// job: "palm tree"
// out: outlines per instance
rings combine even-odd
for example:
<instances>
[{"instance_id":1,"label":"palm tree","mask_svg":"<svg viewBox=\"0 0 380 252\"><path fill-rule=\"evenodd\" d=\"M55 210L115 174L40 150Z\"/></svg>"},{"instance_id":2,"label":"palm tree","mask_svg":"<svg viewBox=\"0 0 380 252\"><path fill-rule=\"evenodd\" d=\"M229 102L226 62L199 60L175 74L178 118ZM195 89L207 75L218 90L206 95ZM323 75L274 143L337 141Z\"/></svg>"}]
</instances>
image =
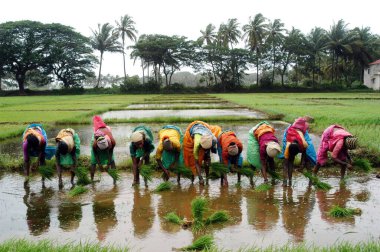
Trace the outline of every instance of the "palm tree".
<instances>
[{"instance_id":1,"label":"palm tree","mask_svg":"<svg viewBox=\"0 0 380 252\"><path fill-rule=\"evenodd\" d=\"M348 57L348 55L352 53L352 49L350 44L353 40L352 34L348 33L347 24L341 19L336 24L334 23L327 35L328 42L327 43L327 47L331 52L332 63L331 66L331 81L334 82L334 73L335 75L335 81L338 77L338 69L339 57L344 58Z\"/></svg>"},{"instance_id":2,"label":"palm tree","mask_svg":"<svg viewBox=\"0 0 380 252\"><path fill-rule=\"evenodd\" d=\"M221 45L227 48L231 45L231 49L233 49L233 44L234 44L238 43L240 38L241 38L241 32L239 29L239 23L238 23L236 18L232 18L234 19L228 19L227 24L221 24L218 33L219 41Z\"/></svg>"},{"instance_id":3,"label":"palm tree","mask_svg":"<svg viewBox=\"0 0 380 252\"><path fill-rule=\"evenodd\" d=\"M274 79L275 69L275 53L276 45L279 44L284 37L283 33L281 32L287 31L282 27L284 27L284 23L281 22L280 19L275 19L272 23L271 21L268 27L268 36L267 38L270 43L271 41L272 47L272 82L271 82L273 86Z\"/></svg>"},{"instance_id":4,"label":"palm tree","mask_svg":"<svg viewBox=\"0 0 380 252\"><path fill-rule=\"evenodd\" d=\"M128 15L125 15L120 18L120 22L116 21L116 29L121 37L122 41L122 46L124 73L124 78L126 81L126 76L125 57L125 42L126 38L128 38L133 41L136 41L136 34L139 32L134 28L135 23L132 18Z\"/></svg>"},{"instance_id":5,"label":"palm tree","mask_svg":"<svg viewBox=\"0 0 380 252\"><path fill-rule=\"evenodd\" d=\"M312 64L313 64L312 69L312 75L313 85L314 83L314 78L316 66L316 62L318 59L318 65L319 73L321 72L321 57L325 49L327 41L326 32L325 30L319 27L314 27L308 35L306 39L307 39L307 47L308 53L313 61ZM319 83L321 79L319 75L319 76Z\"/></svg>"},{"instance_id":6,"label":"palm tree","mask_svg":"<svg viewBox=\"0 0 380 252\"><path fill-rule=\"evenodd\" d=\"M108 51L109 52L121 52L122 50L120 43L116 40L118 40L118 34L115 30L114 32L113 26L108 23L106 23L102 25L98 23L98 29L96 30L92 30L93 35L91 38L91 44L94 49L100 51L100 56L99 71L97 83L95 88L99 88L101 73L103 57L104 52Z\"/></svg>"},{"instance_id":7,"label":"palm tree","mask_svg":"<svg viewBox=\"0 0 380 252\"><path fill-rule=\"evenodd\" d=\"M199 31L201 32L202 36L198 38L198 41L201 45L204 44L205 41L207 46L213 44L216 38L215 26L213 24L209 24L203 32L203 30Z\"/></svg>"},{"instance_id":8,"label":"palm tree","mask_svg":"<svg viewBox=\"0 0 380 252\"><path fill-rule=\"evenodd\" d=\"M255 51L256 53L256 75L257 85L259 85L259 57L260 49L263 44L264 39L267 33L267 28L266 19L261 13L257 13L259 14L256 14L253 20L249 17L249 23L243 26L242 30L243 28L244 33L243 37L246 37L246 42L252 52Z\"/></svg>"}]
</instances>

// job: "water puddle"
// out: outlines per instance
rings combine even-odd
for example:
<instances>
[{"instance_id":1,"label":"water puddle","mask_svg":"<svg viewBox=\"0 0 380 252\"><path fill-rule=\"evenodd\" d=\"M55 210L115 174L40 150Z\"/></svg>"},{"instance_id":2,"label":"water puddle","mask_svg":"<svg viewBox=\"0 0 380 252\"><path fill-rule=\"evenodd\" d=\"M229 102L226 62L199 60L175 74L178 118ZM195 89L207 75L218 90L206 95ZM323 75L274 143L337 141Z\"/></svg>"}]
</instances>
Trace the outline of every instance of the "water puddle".
<instances>
[{"instance_id":1,"label":"water puddle","mask_svg":"<svg viewBox=\"0 0 380 252\"><path fill-rule=\"evenodd\" d=\"M116 146L114 150L115 157L117 165L130 159L129 148L130 140L129 142L129 137L133 130L138 124L110 124L114 137L116 140ZM243 156L246 157L246 147L248 143L248 132L255 124L238 123L234 124L228 123L219 123L223 130L230 130L234 131L242 142L244 147L243 150ZM90 155L90 146L91 138L93 133L91 125L82 125L73 127L79 135L81 140L81 155ZM21 137L0 142L0 154L8 154L14 157L22 157L22 153ZM282 138L283 132L288 125L287 123L273 121L272 124L276 129L276 133L275 133L280 141ZM155 140L155 147L157 147L158 141L158 132L164 124L147 124L152 130ZM51 130L47 131L50 145L54 145L54 138L58 133L61 128L56 128ZM312 134L310 134L317 149L318 145L319 147L320 137ZM181 128L184 133L188 124L174 124ZM218 159L217 155L212 155L213 160L217 161Z\"/></svg>"},{"instance_id":2,"label":"water puddle","mask_svg":"<svg viewBox=\"0 0 380 252\"><path fill-rule=\"evenodd\" d=\"M189 244L198 236L174 224L168 223L163 218L169 212L174 211L180 216L191 219L190 201L199 195L208 198L210 210L227 210L232 218L228 223L210 228L205 232L213 235L219 248L234 250L248 246L265 247L272 245L303 242L327 246L339 241L357 242L367 240L371 237L379 237L380 231L375 224L380 221L377 207L380 203L379 191L380 187L379 181L371 177L364 183L356 182L354 178L349 178L346 184L339 184L338 173L321 174L323 180L334 186L329 192L318 191L307 187L307 181L302 175L296 174L293 187L284 189L279 183L267 192L258 193L253 191L244 177L240 188L236 186L236 175L229 175L230 188L221 188L219 181L211 181L209 186L201 187L197 184L193 185L187 180L183 180L180 186L175 184L173 190L160 193L151 192L162 180L156 177L147 189L142 185L138 188L132 187L132 174L123 172L121 180L113 187L110 177L103 173L100 182L88 187L90 191L85 194L71 199L66 195L69 190L69 177L64 177L65 188L59 191L56 179L46 182L46 188L41 188L41 182L38 176L33 177L29 187L23 187L23 177L16 173L0 173L0 241L12 238L43 239L51 239L61 241L78 241L100 242L130 247L134 250L149 251L168 251ZM334 219L326 213L333 205L337 205L362 209L362 215L348 218ZM262 184L262 178L258 177L255 184ZM176 184L174 176L170 180Z\"/></svg>"},{"instance_id":3,"label":"water puddle","mask_svg":"<svg viewBox=\"0 0 380 252\"><path fill-rule=\"evenodd\" d=\"M103 119L120 119L143 118L171 117L191 118L195 118L200 116L205 117L216 117L231 116L244 117L256 119L263 119L267 117L264 113L247 109L195 109L173 110L166 110L128 110L112 111L106 112L101 115Z\"/></svg>"},{"instance_id":4,"label":"water puddle","mask_svg":"<svg viewBox=\"0 0 380 252\"><path fill-rule=\"evenodd\" d=\"M127 109L131 109L142 108L147 109L152 108L154 109L158 107L159 108L166 108L177 107L181 106L180 104L172 103L165 103L151 104L147 103L149 104L132 104L128 106L127 105ZM228 104L224 104L216 103L218 104L210 103L189 103L185 105L187 106L185 107L194 108L192 107L209 108L217 108L221 106L228 106L226 105L233 107L233 106L238 107L238 105Z\"/></svg>"}]
</instances>

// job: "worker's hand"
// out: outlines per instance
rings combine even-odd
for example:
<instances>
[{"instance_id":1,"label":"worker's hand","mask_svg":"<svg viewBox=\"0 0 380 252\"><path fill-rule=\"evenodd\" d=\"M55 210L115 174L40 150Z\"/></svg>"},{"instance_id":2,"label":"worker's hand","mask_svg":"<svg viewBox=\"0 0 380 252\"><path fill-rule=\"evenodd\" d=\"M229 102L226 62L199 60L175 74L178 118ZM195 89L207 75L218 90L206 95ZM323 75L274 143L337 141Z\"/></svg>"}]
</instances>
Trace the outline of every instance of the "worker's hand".
<instances>
[{"instance_id":1,"label":"worker's hand","mask_svg":"<svg viewBox=\"0 0 380 252\"><path fill-rule=\"evenodd\" d=\"M347 163L346 166L347 169L352 170L353 170L353 166L349 163Z\"/></svg>"}]
</instances>

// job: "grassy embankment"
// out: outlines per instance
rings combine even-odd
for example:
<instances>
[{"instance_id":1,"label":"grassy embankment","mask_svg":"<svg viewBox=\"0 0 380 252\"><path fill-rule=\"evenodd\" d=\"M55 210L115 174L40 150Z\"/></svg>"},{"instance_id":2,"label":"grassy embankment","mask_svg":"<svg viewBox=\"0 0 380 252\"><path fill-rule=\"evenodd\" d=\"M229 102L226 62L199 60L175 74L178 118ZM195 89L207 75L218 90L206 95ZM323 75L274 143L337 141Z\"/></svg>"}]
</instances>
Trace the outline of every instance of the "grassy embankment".
<instances>
[{"instance_id":1,"label":"grassy embankment","mask_svg":"<svg viewBox=\"0 0 380 252\"><path fill-rule=\"evenodd\" d=\"M89 243L83 243L79 244L73 243L69 243L58 245L54 242L45 240L33 242L22 239L15 239L6 241L0 244L0 252L4 252L19 251L19 252L34 251L44 252L53 251L65 252L72 251L83 251L92 252L105 251L109 252L130 251L130 249L126 247L111 246ZM338 243L334 245L325 247L308 246L303 244L295 245L273 246L264 249L260 248L252 247L241 248L237 251L246 252L286 252L290 251L303 252L327 252L350 251L380 251L380 241L368 241L366 242L360 242L354 245L347 242ZM214 246L207 251L229 251Z\"/></svg>"},{"instance_id":2,"label":"grassy embankment","mask_svg":"<svg viewBox=\"0 0 380 252\"><path fill-rule=\"evenodd\" d=\"M306 115L312 116L315 120L311 125L311 131L320 135L326 127L332 124L339 124L347 128L349 132L359 137L359 141L360 145L373 153L380 154L380 143L379 139L380 133L380 93L298 93L294 94L286 93L273 93L265 94L261 93L259 94L220 94L216 96L236 103L245 106L265 112L271 115L276 115L283 114L285 121L292 122L295 118Z\"/></svg>"}]
</instances>

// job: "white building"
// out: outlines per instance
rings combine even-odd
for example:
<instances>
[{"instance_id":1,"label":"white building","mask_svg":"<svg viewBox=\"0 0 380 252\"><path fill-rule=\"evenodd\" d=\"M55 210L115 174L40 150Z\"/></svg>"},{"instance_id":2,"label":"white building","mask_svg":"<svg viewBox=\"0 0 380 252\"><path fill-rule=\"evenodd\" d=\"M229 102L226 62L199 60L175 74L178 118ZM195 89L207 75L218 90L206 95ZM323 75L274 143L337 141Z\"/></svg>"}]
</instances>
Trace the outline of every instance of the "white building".
<instances>
[{"instance_id":1,"label":"white building","mask_svg":"<svg viewBox=\"0 0 380 252\"><path fill-rule=\"evenodd\" d=\"M380 90L380 59L376 61L369 64L368 68L365 68L364 71L364 85L375 90Z\"/></svg>"}]
</instances>

